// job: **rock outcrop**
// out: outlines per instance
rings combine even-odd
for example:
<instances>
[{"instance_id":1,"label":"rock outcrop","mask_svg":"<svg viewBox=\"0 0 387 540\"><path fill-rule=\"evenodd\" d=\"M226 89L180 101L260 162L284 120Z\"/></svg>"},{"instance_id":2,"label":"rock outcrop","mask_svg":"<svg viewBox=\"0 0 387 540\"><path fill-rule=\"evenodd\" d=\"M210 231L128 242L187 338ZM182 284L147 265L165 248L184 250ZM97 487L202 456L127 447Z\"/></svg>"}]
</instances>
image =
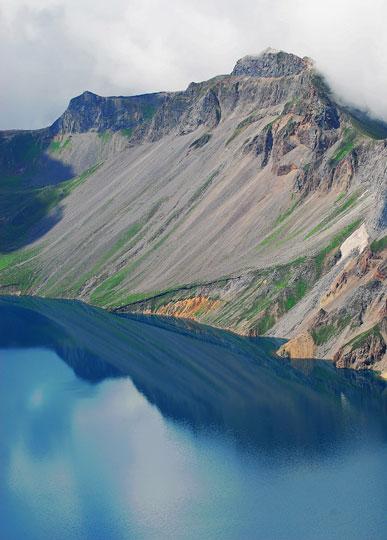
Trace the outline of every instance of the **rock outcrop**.
<instances>
[{"instance_id":1,"label":"rock outcrop","mask_svg":"<svg viewBox=\"0 0 387 540\"><path fill-rule=\"evenodd\" d=\"M291 54L271 48L268 48L259 55L255 56L249 55L242 58L237 62L231 74L237 76L270 77L280 77L296 75L312 66L310 59L306 58L301 58L293 54Z\"/></svg>"},{"instance_id":2,"label":"rock outcrop","mask_svg":"<svg viewBox=\"0 0 387 540\"><path fill-rule=\"evenodd\" d=\"M159 93L125 97L102 97L88 91L72 99L67 109L59 119L54 122L50 129L53 135L61 134L84 133L90 131L103 132L109 130L113 131L126 130L132 130L151 119L157 110L164 102L168 98L168 93Z\"/></svg>"},{"instance_id":3,"label":"rock outcrop","mask_svg":"<svg viewBox=\"0 0 387 540\"><path fill-rule=\"evenodd\" d=\"M334 355L334 361L337 367L343 368L366 369L377 367L383 371L387 368L387 358L386 354L387 348L385 339L378 324L368 330L360 334L345 345Z\"/></svg>"},{"instance_id":4,"label":"rock outcrop","mask_svg":"<svg viewBox=\"0 0 387 540\"><path fill-rule=\"evenodd\" d=\"M312 337L307 331L290 340L279 349L278 352L279 356L286 357L293 359L304 359L313 358L315 355L315 345Z\"/></svg>"}]
</instances>

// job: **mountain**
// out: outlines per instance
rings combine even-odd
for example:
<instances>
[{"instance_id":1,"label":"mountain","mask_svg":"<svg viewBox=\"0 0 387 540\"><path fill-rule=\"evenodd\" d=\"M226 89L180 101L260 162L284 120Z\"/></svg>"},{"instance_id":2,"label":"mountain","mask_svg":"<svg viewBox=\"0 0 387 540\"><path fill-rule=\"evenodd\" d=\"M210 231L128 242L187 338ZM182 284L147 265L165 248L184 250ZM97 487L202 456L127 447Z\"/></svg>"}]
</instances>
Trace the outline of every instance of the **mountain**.
<instances>
[{"instance_id":1,"label":"mountain","mask_svg":"<svg viewBox=\"0 0 387 540\"><path fill-rule=\"evenodd\" d=\"M239 59L230 75L222 75L200 83L191 83L186 90L128 97L101 97L89 92L72 99L66 112L51 126L41 130L0 132L0 285L2 294L25 294L79 299L112 310L162 314L190 318L242 334L290 338L279 354L300 357L334 358L338 366L387 371L386 326L387 125L337 101L310 59L269 48L258 55Z\"/></svg>"}]
</instances>

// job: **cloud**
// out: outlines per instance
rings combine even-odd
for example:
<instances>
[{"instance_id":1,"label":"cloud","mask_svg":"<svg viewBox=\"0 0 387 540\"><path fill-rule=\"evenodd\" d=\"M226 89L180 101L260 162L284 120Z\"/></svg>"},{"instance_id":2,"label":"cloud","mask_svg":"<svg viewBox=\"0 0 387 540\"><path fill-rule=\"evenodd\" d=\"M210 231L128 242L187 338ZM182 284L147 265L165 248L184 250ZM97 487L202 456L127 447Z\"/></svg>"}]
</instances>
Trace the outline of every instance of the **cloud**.
<instances>
[{"instance_id":1,"label":"cloud","mask_svg":"<svg viewBox=\"0 0 387 540\"><path fill-rule=\"evenodd\" d=\"M0 11L0 65L2 76L0 87L0 128L34 128L49 125L65 108L70 98L87 89L103 95L140 93L153 91L183 89L193 80L200 81L217 74L230 72L236 60L246 54L253 54L269 46L312 57L333 88L342 98L387 120L387 64L384 60L387 52L387 34L382 26L387 19L387 3L383 0L238 0L168 0L110 0L106 3L89 0L2 0Z\"/></svg>"}]
</instances>

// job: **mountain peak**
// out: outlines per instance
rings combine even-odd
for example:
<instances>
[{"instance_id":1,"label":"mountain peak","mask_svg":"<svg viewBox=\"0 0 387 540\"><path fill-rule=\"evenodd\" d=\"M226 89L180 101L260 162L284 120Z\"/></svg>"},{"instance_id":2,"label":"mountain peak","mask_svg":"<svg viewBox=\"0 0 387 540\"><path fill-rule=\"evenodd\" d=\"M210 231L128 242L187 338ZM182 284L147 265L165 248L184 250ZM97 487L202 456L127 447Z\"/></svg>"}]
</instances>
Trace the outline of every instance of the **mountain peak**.
<instances>
[{"instance_id":1,"label":"mountain peak","mask_svg":"<svg viewBox=\"0 0 387 540\"><path fill-rule=\"evenodd\" d=\"M297 55L268 47L258 55L248 55L238 60L231 74L235 76L273 77L278 77L295 75L311 66L311 61L307 58L302 58Z\"/></svg>"}]
</instances>

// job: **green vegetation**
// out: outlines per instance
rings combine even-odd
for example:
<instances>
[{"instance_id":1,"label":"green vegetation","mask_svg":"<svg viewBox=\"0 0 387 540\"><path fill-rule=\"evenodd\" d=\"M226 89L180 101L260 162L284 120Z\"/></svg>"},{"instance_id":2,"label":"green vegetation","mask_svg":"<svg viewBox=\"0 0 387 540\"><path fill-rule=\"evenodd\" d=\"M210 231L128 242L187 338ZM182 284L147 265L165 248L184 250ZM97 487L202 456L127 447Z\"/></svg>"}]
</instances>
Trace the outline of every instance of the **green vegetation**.
<instances>
[{"instance_id":1,"label":"green vegetation","mask_svg":"<svg viewBox=\"0 0 387 540\"><path fill-rule=\"evenodd\" d=\"M29 259L35 255L39 251L36 249L30 249L28 250L23 250L17 251L10 253L0 253L0 272L23 262Z\"/></svg>"},{"instance_id":2,"label":"green vegetation","mask_svg":"<svg viewBox=\"0 0 387 540\"><path fill-rule=\"evenodd\" d=\"M337 330L336 329L335 325L331 324L327 324L329 325L324 325L320 326L312 331L312 336L315 344L319 346L327 342L335 335Z\"/></svg>"},{"instance_id":3,"label":"green vegetation","mask_svg":"<svg viewBox=\"0 0 387 540\"><path fill-rule=\"evenodd\" d=\"M289 290L286 290L286 294L285 299L282 304L283 312L286 312L293 308L305 295L309 289L308 284L303 279L299 279L295 281L295 282Z\"/></svg>"},{"instance_id":4,"label":"green vegetation","mask_svg":"<svg viewBox=\"0 0 387 540\"><path fill-rule=\"evenodd\" d=\"M198 149L204 146L208 143L212 136L212 134L208 133L206 133L194 141L190 144L189 148Z\"/></svg>"},{"instance_id":5,"label":"green vegetation","mask_svg":"<svg viewBox=\"0 0 387 540\"><path fill-rule=\"evenodd\" d=\"M298 205L298 201L294 201L292 204L285 212L281 213L280 213L275 222L275 225L277 225L281 223L287 219L293 212L297 206Z\"/></svg>"},{"instance_id":6,"label":"green vegetation","mask_svg":"<svg viewBox=\"0 0 387 540\"><path fill-rule=\"evenodd\" d=\"M331 165L334 166L348 155L354 148L356 144L356 133L353 129L349 128L345 128L343 135L343 138L339 147L333 156L330 161Z\"/></svg>"},{"instance_id":7,"label":"green vegetation","mask_svg":"<svg viewBox=\"0 0 387 540\"><path fill-rule=\"evenodd\" d=\"M227 146L237 137L250 125L258 120L260 118L256 116L258 115L251 114L246 118L238 124L230 138L226 141L225 145Z\"/></svg>"},{"instance_id":8,"label":"green vegetation","mask_svg":"<svg viewBox=\"0 0 387 540\"><path fill-rule=\"evenodd\" d=\"M289 284L292 278L292 267L290 265L277 269L281 271L280 277L273 282L274 288L264 295L260 295L245 315L244 313L243 319L256 319L254 328L260 336L265 333L275 324L277 318L275 312L279 316L293 308L305 295L309 289L307 282L301 278L296 279L293 283ZM302 264L301 261L296 264Z\"/></svg>"},{"instance_id":9,"label":"green vegetation","mask_svg":"<svg viewBox=\"0 0 387 540\"><path fill-rule=\"evenodd\" d=\"M152 118L156 112L156 107L152 105L147 104L143 106L142 111L144 121L148 121L152 119Z\"/></svg>"},{"instance_id":10,"label":"green vegetation","mask_svg":"<svg viewBox=\"0 0 387 540\"><path fill-rule=\"evenodd\" d=\"M113 301L114 297L114 288L118 286L129 272L130 266L122 269L118 272L109 277L100 284L92 293L90 298L92 302L98 305L107 305L108 301Z\"/></svg>"},{"instance_id":11,"label":"green vegetation","mask_svg":"<svg viewBox=\"0 0 387 540\"><path fill-rule=\"evenodd\" d=\"M143 223L135 223L121 234L118 239L103 255L93 267L92 269L85 273L77 280L75 284L68 289L65 289L69 292L78 293L84 284L92 277L97 275L103 267L106 262L110 261L123 250L126 245L129 250L131 246L130 241L135 237L136 237L143 227ZM128 242L130 246L127 246Z\"/></svg>"},{"instance_id":12,"label":"green vegetation","mask_svg":"<svg viewBox=\"0 0 387 540\"><path fill-rule=\"evenodd\" d=\"M291 310L297 305L320 278L327 257L359 226L360 220L350 224L334 236L329 243L320 253L313 257L301 257L288 264L258 271L255 278L244 292L236 299L225 303L221 311L214 316L207 317L207 322L225 325L245 324L247 320L250 327L259 334L267 333L281 315ZM135 293L128 291L124 285L124 281L142 262L149 253L149 249L146 253L103 281L93 292L90 300L95 304L105 307L110 307L130 304L136 302L149 301L150 308L153 312L166 303L186 298L187 292L185 287L171 289L167 291L156 291L144 293ZM321 344L329 339L333 335L349 324L350 320L349 316L345 315L338 318L328 325L316 330L314 337L316 343ZM189 295L198 294L198 290L190 286ZM159 242L166 240L164 235ZM216 297L215 290L211 296ZM222 285L217 282L218 287Z\"/></svg>"},{"instance_id":13,"label":"green vegetation","mask_svg":"<svg viewBox=\"0 0 387 540\"><path fill-rule=\"evenodd\" d=\"M71 138L69 137L65 139L53 139L50 143L48 150L52 153L59 153L67 147L71 142Z\"/></svg>"},{"instance_id":14,"label":"green vegetation","mask_svg":"<svg viewBox=\"0 0 387 540\"><path fill-rule=\"evenodd\" d=\"M336 199L335 202L336 203L340 202L346 195L346 192L344 191L340 193Z\"/></svg>"},{"instance_id":15,"label":"green vegetation","mask_svg":"<svg viewBox=\"0 0 387 540\"><path fill-rule=\"evenodd\" d=\"M121 129L120 133L125 137L129 139L132 137L133 133L133 128L124 128L126 129Z\"/></svg>"},{"instance_id":16,"label":"green vegetation","mask_svg":"<svg viewBox=\"0 0 387 540\"><path fill-rule=\"evenodd\" d=\"M13 287L26 293L28 290L36 280L36 262L32 260L39 252L40 248L35 248L16 251L12 253L0 254L0 285L3 287Z\"/></svg>"},{"instance_id":17,"label":"green vegetation","mask_svg":"<svg viewBox=\"0 0 387 540\"><path fill-rule=\"evenodd\" d=\"M268 296L258 296L253 303L253 304L244 315L244 318L248 320L254 317L258 314L262 312L268 307L272 304L272 299Z\"/></svg>"},{"instance_id":18,"label":"green vegetation","mask_svg":"<svg viewBox=\"0 0 387 540\"><path fill-rule=\"evenodd\" d=\"M101 140L103 144L109 143L108 142L111 140L112 136L112 132L108 130L101 132L98 133L98 136Z\"/></svg>"},{"instance_id":19,"label":"green vegetation","mask_svg":"<svg viewBox=\"0 0 387 540\"><path fill-rule=\"evenodd\" d=\"M111 259L114 254L119 251L133 238L139 233L143 226L143 223L135 223L130 226L127 230L122 233L117 241L113 245L104 255L103 260L107 260Z\"/></svg>"},{"instance_id":20,"label":"green vegetation","mask_svg":"<svg viewBox=\"0 0 387 540\"><path fill-rule=\"evenodd\" d=\"M134 293L130 294L125 297L125 304L130 304L143 301L149 300L156 296L163 293L161 292L163 291L152 291L154 292L138 293Z\"/></svg>"},{"instance_id":21,"label":"green vegetation","mask_svg":"<svg viewBox=\"0 0 387 540\"><path fill-rule=\"evenodd\" d=\"M352 194L348 197L340 204L325 218L308 233L304 238L307 239L319 232L328 226L331 222L351 208L357 204L361 192L357 192ZM341 201L341 197L337 197L335 205L336 204Z\"/></svg>"},{"instance_id":22,"label":"green vegetation","mask_svg":"<svg viewBox=\"0 0 387 540\"><path fill-rule=\"evenodd\" d=\"M360 218L347 226L334 236L328 245L320 251L318 255L314 258L317 276L320 277L323 267L324 262L327 255L340 246L343 241L359 227L362 221Z\"/></svg>"},{"instance_id":23,"label":"green vegetation","mask_svg":"<svg viewBox=\"0 0 387 540\"><path fill-rule=\"evenodd\" d=\"M263 321L259 326L259 332L269 324L274 325L273 312L280 316L293 308L309 291L321 276L326 258L361 224L360 218L346 227L332 238L328 245L315 256L311 258L302 257L289 264L267 270L265 282L270 281L270 289L263 295L261 294L247 312L244 318L249 319L263 312ZM322 329L316 338L319 343L328 338L333 328ZM343 317L335 322L334 330L340 330L349 323L349 317ZM264 240L273 240L273 235ZM279 234L277 228L275 235Z\"/></svg>"},{"instance_id":24,"label":"green vegetation","mask_svg":"<svg viewBox=\"0 0 387 540\"><path fill-rule=\"evenodd\" d=\"M276 321L273 315L265 313L263 317L262 317L257 321L256 330L258 334L258 335L262 335L266 333L275 323Z\"/></svg>"},{"instance_id":25,"label":"green vegetation","mask_svg":"<svg viewBox=\"0 0 387 540\"><path fill-rule=\"evenodd\" d=\"M387 235L377 240L375 240L371 243L370 247L373 253L377 253L387 248Z\"/></svg>"},{"instance_id":26,"label":"green vegetation","mask_svg":"<svg viewBox=\"0 0 387 540\"><path fill-rule=\"evenodd\" d=\"M120 270L103 281L91 294L91 300L94 304L109 307L114 305L131 303L130 297L118 288L123 282L140 264L150 253L158 249L168 238L174 232L174 227L170 231L165 234L147 251L137 259L131 262ZM187 203L188 213L192 211L195 205L209 187L221 170L217 169L210 175L200 187L196 190ZM180 217L181 212L174 212L164 224L163 231L167 229L172 222ZM151 211L156 212L162 202L161 200ZM149 213L147 218L149 221Z\"/></svg>"},{"instance_id":27,"label":"green vegetation","mask_svg":"<svg viewBox=\"0 0 387 540\"><path fill-rule=\"evenodd\" d=\"M349 314L345 314L345 315L332 320L330 324L321 325L312 330L312 336L315 344L319 346L324 344L328 342L332 338L338 334L349 324L351 320L351 316Z\"/></svg>"},{"instance_id":28,"label":"green vegetation","mask_svg":"<svg viewBox=\"0 0 387 540\"><path fill-rule=\"evenodd\" d=\"M347 313L346 314L337 318L336 323L337 327L340 331L344 329L344 328L348 326L351 320L351 316Z\"/></svg>"},{"instance_id":29,"label":"green vegetation","mask_svg":"<svg viewBox=\"0 0 387 540\"><path fill-rule=\"evenodd\" d=\"M382 338L383 340L382 333L381 335L379 324L376 324L375 326L353 338L352 340L347 343L347 345L351 345L352 349L360 348L362 346L366 343L369 337L375 337Z\"/></svg>"},{"instance_id":30,"label":"green vegetation","mask_svg":"<svg viewBox=\"0 0 387 540\"><path fill-rule=\"evenodd\" d=\"M211 174L209 176L205 181L194 193L190 198L186 206L190 209L190 213L193 209L193 204L205 193L212 183L214 179L219 175L220 169L218 169Z\"/></svg>"},{"instance_id":31,"label":"green vegetation","mask_svg":"<svg viewBox=\"0 0 387 540\"><path fill-rule=\"evenodd\" d=\"M258 247L267 247L267 246L275 244L275 243L284 231L285 229L285 224L280 224L282 225L278 226L267 236L258 244Z\"/></svg>"},{"instance_id":32,"label":"green vegetation","mask_svg":"<svg viewBox=\"0 0 387 540\"><path fill-rule=\"evenodd\" d=\"M361 134L376 140L381 140L387 138L387 123L380 120L374 119L368 116L365 112L357 110L345 108L347 114L349 114L352 125L355 129L361 133Z\"/></svg>"}]
</instances>

